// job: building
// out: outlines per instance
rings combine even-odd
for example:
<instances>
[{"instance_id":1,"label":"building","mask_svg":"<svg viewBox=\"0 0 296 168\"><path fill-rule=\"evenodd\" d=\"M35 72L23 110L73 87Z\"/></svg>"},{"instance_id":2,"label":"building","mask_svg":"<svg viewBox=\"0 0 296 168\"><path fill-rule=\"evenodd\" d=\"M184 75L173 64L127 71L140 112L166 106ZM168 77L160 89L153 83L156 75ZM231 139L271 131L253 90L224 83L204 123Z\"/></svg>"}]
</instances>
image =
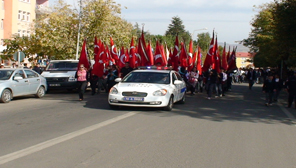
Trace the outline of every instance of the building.
<instances>
[{"instance_id":1,"label":"building","mask_svg":"<svg viewBox=\"0 0 296 168\"><path fill-rule=\"evenodd\" d=\"M252 67L254 66L252 62L248 62L251 60L252 61L254 56L253 54L246 52L236 52L236 64L238 68L245 68Z\"/></svg>"},{"instance_id":2,"label":"building","mask_svg":"<svg viewBox=\"0 0 296 168\"><path fill-rule=\"evenodd\" d=\"M0 5L0 16L1 20L0 35L0 52L2 52L5 47L4 45L3 47L3 40L5 39L9 39L14 35L16 34L20 36L29 36L32 32L33 21L35 20L36 16L36 11L49 6L48 0L2 0L2 2ZM1 60L2 64L5 61Z\"/></svg>"}]
</instances>

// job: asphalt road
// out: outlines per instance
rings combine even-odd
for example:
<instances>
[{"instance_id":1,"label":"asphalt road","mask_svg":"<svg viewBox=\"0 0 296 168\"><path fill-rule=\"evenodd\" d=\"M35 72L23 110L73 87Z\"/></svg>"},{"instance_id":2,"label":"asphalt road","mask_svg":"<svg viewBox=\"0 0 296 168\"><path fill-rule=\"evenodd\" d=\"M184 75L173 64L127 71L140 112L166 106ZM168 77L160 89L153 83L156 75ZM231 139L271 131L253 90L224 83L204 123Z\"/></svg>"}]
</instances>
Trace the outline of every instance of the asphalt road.
<instances>
[{"instance_id":1,"label":"asphalt road","mask_svg":"<svg viewBox=\"0 0 296 168\"><path fill-rule=\"evenodd\" d=\"M205 93L199 93L193 96L187 95L185 104L176 104L171 112L148 108L122 108L115 111L109 109L106 93L91 96L90 92L86 92L84 101L80 102L76 93L63 92L59 91L49 93L43 99L37 99L33 97L23 97L15 99L7 104L0 104L0 168L96 168L100 167L107 168L148 168L163 167L178 168L196 167L243 168L264 168L268 167L285 168L296 167L296 108L286 108L286 93L282 92L280 101L269 108L263 105L265 96L261 91L261 85L255 85L252 91L248 90L247 84L235 84L230 92L224 97L207 100Z\"/></svg>"}]
</instances>

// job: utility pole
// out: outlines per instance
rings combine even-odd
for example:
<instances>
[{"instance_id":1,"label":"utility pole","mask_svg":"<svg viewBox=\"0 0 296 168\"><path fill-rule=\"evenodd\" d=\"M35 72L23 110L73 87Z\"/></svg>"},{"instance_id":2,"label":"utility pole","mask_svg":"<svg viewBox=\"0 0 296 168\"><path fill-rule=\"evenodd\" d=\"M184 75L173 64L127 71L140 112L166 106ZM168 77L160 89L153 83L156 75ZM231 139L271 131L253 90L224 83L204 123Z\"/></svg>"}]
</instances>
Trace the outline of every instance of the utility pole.
<instances>
[{"instance_id":1,"label":"utility pole","mask_svg":"<svg viewBox=\"0 0 296 168\"><path fill-rule=\"evenodd\" d=\"M81 16L82 4L82 0L79 0L79 5L80 7L79 12L79 16L78 31L77 41L76 52L76 60L78 60L79 45L80 36L81 24Z\"/></svg>"}]
</instances>

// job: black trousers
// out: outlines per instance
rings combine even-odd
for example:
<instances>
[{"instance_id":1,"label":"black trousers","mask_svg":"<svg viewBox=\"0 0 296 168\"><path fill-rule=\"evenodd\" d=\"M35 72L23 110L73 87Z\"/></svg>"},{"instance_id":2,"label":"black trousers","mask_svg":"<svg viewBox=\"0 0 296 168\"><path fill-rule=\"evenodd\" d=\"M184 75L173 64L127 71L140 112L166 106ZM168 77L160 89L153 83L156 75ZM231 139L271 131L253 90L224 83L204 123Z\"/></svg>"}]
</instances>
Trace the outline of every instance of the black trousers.
<instances>
[{"instance_id":1,"label":"black trousers","mask_svg":"<svg viewBox=\"0 0 296 168\"><path fill-rule=\"evenodd\" d=\"M295 109L296 107L296 91L289 91L288 100L288 107L292 107L291 106L294 100L295 104Z\"/></svg>"},{"instance_id":2,"label":"black trousers","mask_svg":"<svg viewBox=\"0 0 296 168\"><path fill-rule=\"evenodd\" d=\"M83 96L85 92L87 85L87 81L78 81L78 87L79 95L79 99L83 99Z\"/></svg>"},{"instance_id":3,"label":"black trousers","mask_svg":"<svg viewBox=\"0 0 296 168\"><path fill-rule=\"evenodd\" d=\"M90 82L92 93L93 94L97 93L96 92L96 91L98 80L91 80Z\"/></svg>"}]
</instances>

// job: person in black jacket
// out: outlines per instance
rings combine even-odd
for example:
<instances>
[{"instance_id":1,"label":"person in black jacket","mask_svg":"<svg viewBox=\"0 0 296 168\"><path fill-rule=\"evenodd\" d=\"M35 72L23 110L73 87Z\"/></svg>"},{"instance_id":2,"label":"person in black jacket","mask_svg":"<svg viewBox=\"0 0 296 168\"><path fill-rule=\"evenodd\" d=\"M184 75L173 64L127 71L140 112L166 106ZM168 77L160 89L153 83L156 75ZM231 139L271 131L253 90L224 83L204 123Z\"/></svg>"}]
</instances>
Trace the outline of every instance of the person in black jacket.
<instances>
[{"instance_id":1,"label":"person in black jacket","mask_svg":"<svg viewBox=\"0 0 296 168\"><path fill-rule=\"evenodd\" d=\"M40 64L38 63L34 66L33 70L39 74L43 73L42 72L42 69L40 68Z\"/></svg>"},{"instance_id":2,"label":"person in black jacket","mask_svg":"<svg viewBox=\"0 0 296 168\"><path fill-rule=\"evenodd\" d=\"M275 81L275 87L276 91L275 91L273 99L275 103L276 101L277 103L279 95L281 90L283 87L283 81L279 76L278 74L275 74L275 76L273 80Z\"/></svg>"},{"instance_id":3,"label":"person in black jacket","mask_svg":"<svg viewBox=\"0 0 296 168\"><path fill-rule=\"evenodd\" d=\"M296 72L294 72L294 74L290 76L286 82L286 86L285 84L286 90L287 90L289 94L288 99L288 108L290 108L294 100L295 107L296 109Z\"/></svg>"},{"instance_id":4,"label":"person in black jacket","mask_svg":"<svg viewBox=\"0 0 296 168\"><path fill-rule=\"evenodd\" d=\"M272 105L272 100L274 91L276 91L276 87L275 82L273 79L273 76L271 75L270 74L266 80L265 80L263 85L262 90L266 95L266 101L265 105L268 106L268 105Z\"/></svg>"},{"instance_id":5,"label":"person in black jacket","mask_svg":"<svg viewBox=\"0 0 296 168\"><path fill-rule=\"evenodd\" d=\"M208 84L209 87L207 91L209 101L211 98L212 94L216 87L216 85L218 78L217 71L213 70L211 70L209 74L208 82L209 86Z\"/></svg>"},{"instance_id":6,"label":"person in black jacket","mask_svg":"<svg viewBox=\"0 0 296 168\"><path fill-rule=\"evenodd\" d=\"M252 90L252 88L257 78L257 74L255 70L252 69L254 68L250 68L250 69L247 74L247 78L249 81L249 90Z\"/></svg>"}]
</instances>

